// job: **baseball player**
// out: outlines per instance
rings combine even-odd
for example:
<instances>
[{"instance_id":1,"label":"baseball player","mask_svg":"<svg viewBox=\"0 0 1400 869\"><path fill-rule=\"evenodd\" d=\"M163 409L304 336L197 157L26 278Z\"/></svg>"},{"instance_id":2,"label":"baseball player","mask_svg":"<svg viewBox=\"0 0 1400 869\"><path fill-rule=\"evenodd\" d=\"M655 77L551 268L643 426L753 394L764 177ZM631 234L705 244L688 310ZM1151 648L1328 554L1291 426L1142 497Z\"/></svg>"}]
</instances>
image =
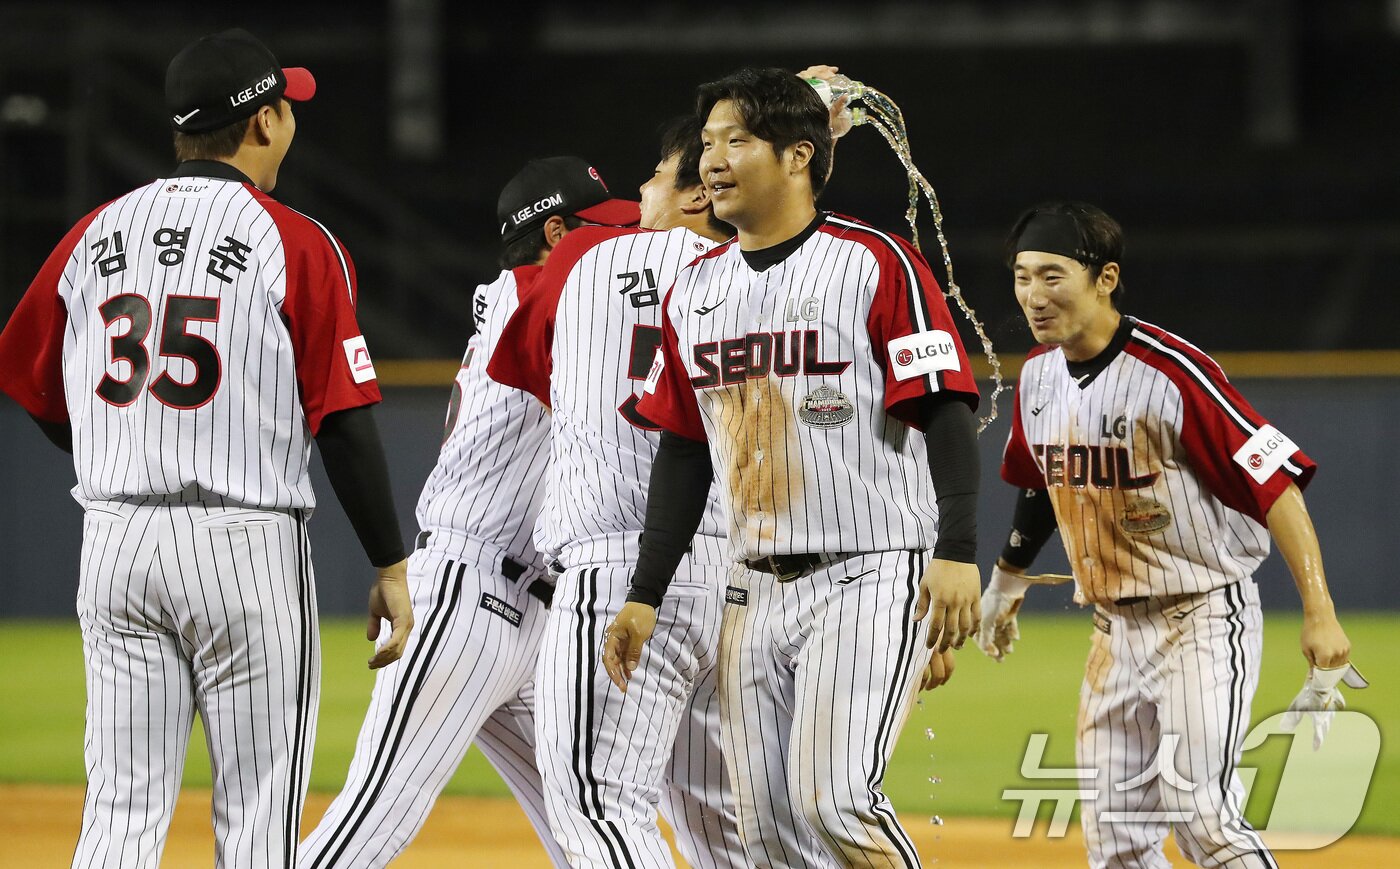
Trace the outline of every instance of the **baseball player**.
<instances>
[{"instance_id":1,"label":"baseball player","mask_svg":"<svg viewBox=\"0 0 1400 869\"><path fill-rule=\"evenodd\" d=\"M384 867L409 845L470 746L475 742L514 792L555 865L566 865L564 854L549 831L535 758L533 675L553 585L531 540L542 497L548 455L548 414L531 397L488 379L485 365L520 297L565 235L582 224L636 224L638 204L612 198L595 169L578 157L561 156L531 161L502 189L497 208L503 247L501 275L476 289L472 303L477 332L471 337L451 392L442 448L416 507L420 530L407 577L421 628L406 645L403 665L379 673L345 786L299 851L300 867Z\"/></svg>"},{"instance_id":2,"label":"baseball player","mask_svg":"<svg viewBox=\"0 0 1400 869\"><path fill-rule=\"evenodd\" d=\"M1313 461L1247 403L1207 354L1165 330L1120 314L1122 230L1116 221L1091 204L1055 202L1029 210L1016 222L1007 247L1017 297L1038 343L1021 373L1001 475L1021 490L1009 539L983 598L978 644L1000 661L1017 637L1016 612L1030 583L1024 573L1058 523L1080 597L1095 606L1094 632L1081 694L1077 747L1079 766L1098 771L1081 812L1091 866L1169 866L1162 847L1170 824L1186 857L1201 866L1272 867L1275 860L1242 815L1243 789L1236 771L1261 664L1262 618L1253 573L1268 554L1271 532L1297 581L1305 612L1301 646L1327 703L1340 677L1362 685L1349 666L1349 642L1334 613L1313 528L1300 491L1316 471Z\"/></svg>"},{"instance_id":3,"label":"baseball player","mask_svg":"<svg viewBox=\"0 0 1400 869\"><path fill-rule=\"evenodd\" d=\"M803 844L813 839L841 866L918 866L919 858L880 785L929 653L959 646L975 629L980 588L974 560L977 459L973 414L978 391L938 285L921 256L904 240L814 206L828 174L832 143L827 110L811 88L780 69L747 69L699 88L698 113L704 119L702 172L716 216L737 226L738 236L682 270L663 305L661 349L637 409L664 431L650 480L644 538L627 603L609 629L603 663L620 687L638 671L646 642L669 602L668 583L705 508L701 492L716 478L735 558L742 560L729 574L721 632L720 683L724 749L749 859L758 866L810 866Z\"/></svg>"},{"instance_id":4,"label":"baseball player","mask_svg":"<svg viewBox=\"0 0 1400 869\"><path fill-rule=\"evenodd\" d=\"M290 101L311 99L316 82L304 68L283 69L264 45L245 31L231 30L197 40L174 57L167 70L166 93L179 165L171 176L148 183L85 216L65 237L40 270L0 338L0 383L75 460L76 498L85 510L78 600L88 695L85 753L88 784L74 867L157 865L178 793L194 713L202 718L211 755L216 863L221 866L289 866L294 854L314 739L319 689L317 615L306 521L316 503L308 473L309 448L315 437L332 483L378 576L370 596L369 639L377 639L383 617L393 630L369 663L375 669L398 659L413 623L405 580L406 563L371 405L380 399L373 366L355 318L357 287L348 252L321 224L269 198L296 126Z\"/></svg>"},{"instance_id":5,"label":"baseball player","mask_svg":"<svg viewBox=\"0 0 1400 869\"><path fill-rule=\"evenodd\" d=\"M747 865L721 758L714 674L726 552L717 502L712 502L680 568L676 594L661 613L658 645L640 666L644 674L633 693L618 695L597 666L603 628L621 607L636 559L646 501L645 485L658 439L656 426L635 410L640 390L660 342L660 298L680 268L730 234L729 228L715 221L698 174L699 122L687 117L667 126L656 172L641 188L642 226L653 231L584 227L561 243L506 328L489 365L492 378L531 393L550 408L552 457L538 537L544 550L562 569L538 667L537 745L552 829L575 866L654 867L674 865L656 824L658 804L672 825L679 850L693 867L743 867Z\"/></svg>"}]
</instances>

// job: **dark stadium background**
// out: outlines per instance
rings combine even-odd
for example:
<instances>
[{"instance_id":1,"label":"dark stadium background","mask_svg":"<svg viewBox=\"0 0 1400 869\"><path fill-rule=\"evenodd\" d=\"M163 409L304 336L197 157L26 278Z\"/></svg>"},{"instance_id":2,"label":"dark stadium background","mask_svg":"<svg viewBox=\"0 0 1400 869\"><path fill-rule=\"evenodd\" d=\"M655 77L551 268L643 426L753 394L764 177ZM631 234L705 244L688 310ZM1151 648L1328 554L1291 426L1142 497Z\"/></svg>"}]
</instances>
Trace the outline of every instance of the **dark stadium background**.
<instances>
[{"instance_id":1,"label":"dark stadium background","mask_svg":"<svg viewBox=\"0 0 1400 869\"><path fill-rule=\"evenodd\" d=\"M1287 356L1252 356L1243 391L1323 465L1309 496L1339 603L1346 607L1393 607L1395 598L1385 567L1400 560L1393 496L1400 472L1392 445L1400 426L1400 350L1395 334L1400 286L1400 0L1132 2L1128 0L914 3L452 3L445 0L398 0L388 3L0 3L0 320L7 317L47 253L77 216L172 166L161 84L167 59L186 41L224 26L245 26L268 42L284 64L312 68L320 84L316 100L298 108L298 133L275 195L326 223L349 246L359 268L362 324L389 386L381 415L407 534L416 493L434 459L446 389L438 368L393 367L389 360L459 358L470 330L469 291L495 274L497 190L526 158L571 152L590 159L619 195L632 195L655 161L656 125L690 106L694 85L740 66L830 63L892 96L905 111L916 160L942 197L958 280L1008 360L1031 346L1000 258L1000 239L1021 208L1050 197L1087 198L1121 219L1127 231L1125 310L1179 332L1212 353L1281 352ZM80 533L70 468L7 399L0 401L0 615L71 614ZM857 129L841 143L825 206L904 233L905 177L886 144L870 129ZM368 576L348 527L324 485L312 531L324 612L356 611ZM984 434L983 556L991 559L1005 525L1008 489L993 480L1005 421ZM1297 601L1277 555L1259 576L1271 607ZM925 250L936 250L925 210Z\"/></svg>"}]
</instances>

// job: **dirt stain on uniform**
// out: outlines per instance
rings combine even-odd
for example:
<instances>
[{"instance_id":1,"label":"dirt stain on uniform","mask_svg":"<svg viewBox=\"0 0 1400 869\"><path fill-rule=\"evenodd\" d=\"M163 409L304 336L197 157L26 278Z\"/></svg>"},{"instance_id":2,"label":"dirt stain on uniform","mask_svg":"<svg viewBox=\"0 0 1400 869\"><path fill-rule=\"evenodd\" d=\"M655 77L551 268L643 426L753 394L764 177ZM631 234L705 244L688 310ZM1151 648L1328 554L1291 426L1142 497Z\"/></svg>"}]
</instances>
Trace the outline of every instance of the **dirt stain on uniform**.
<instances>
[{"instance_id":1,"label":"dirt stain on uniform","mask_svg":"<svg viewBox=\"0 0 1400 869\"><path fill-rule=\"evenodd\" d=\"M741 531L763 540L773 540L779 519L788 515L792 491L800 491L803 481L800 453L792 407L779 382L771 377L750 380L727 389L719 400L720 422L727 439L727 460L722 479L735 510L735 519Z\"/></svg>"}]
</instances>

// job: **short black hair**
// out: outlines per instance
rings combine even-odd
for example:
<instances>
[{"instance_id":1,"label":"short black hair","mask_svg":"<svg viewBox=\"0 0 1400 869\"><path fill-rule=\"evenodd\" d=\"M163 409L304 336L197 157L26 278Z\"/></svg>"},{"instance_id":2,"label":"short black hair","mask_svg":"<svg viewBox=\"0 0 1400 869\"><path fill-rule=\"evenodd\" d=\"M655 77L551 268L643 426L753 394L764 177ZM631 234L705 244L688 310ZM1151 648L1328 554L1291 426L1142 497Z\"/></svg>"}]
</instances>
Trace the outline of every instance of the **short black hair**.
<instances>
[{"instance_id":1,"label":"short black hair","mask_svg":"<svg viewBox=\"0 0 1400 869\"><path fill-rule=\"evenodd\" d=\"M218 160L234 156L242 145L249 127L257 116L256 112L252 116L239 119L225 126L201 133L185 133L177 131L172 134L177 163L192 160ZM269 103L280 118L282 114L281 99Z\"/></svg>"},{"instance_id":2,"label":"short black hair","mask_svg":"<svg viewBox=\"0 0 1400 869\"><path fill-rule=\"evenodd\" d=\"M1053 200L1036 205L1022 213L1016 221L1005 243L1004 252L1005 262L1008 268L1014 267L1020 239L1030 221L1039 214L1056 215L1069 220L1079 232L1079 249L1089 255L1084 259L1075 258L1089 270L1093 280L1097 280L1105 264L1112 262L1121 264L1124 248L1124 234L1119 222L1097 206L1082 201L1066 200ZM1120 271L1119 282L1109 298L1116 309L1126 290Z\"/></svg>"},{"instance_id":3,"label":"short black hair","mask_svg":"<svg viewBox=\"0 0 1400 869\"><path fill-rule=\"evenodd\" d=\"M528 265L536 264L545 245L545 226L541 225L524 236L505 245L498 259L500 269L507 270ZM573 215L567 215L563 217L565 228L572 230L585 225L586 221Z\"/></svg>"},{"instance_id":4,"label":"short black hair","mask_svg":"<svg viewBox=\"0 0 1400 869\"><path fill-rule=\"evenodd\" d=\"M697 92L697 117L705 120L716 103L726 100L733 101L736 113L748 131L769 144L779 157L788 147L802 141L813 143L814 151L809 167L813 196L819 196L825 186L831 163L834 144L831 134L829 111L813 88L794 74L783 69L748 67L720 79L701 85Z\"/></svg>"},{"instance_id":5,"label":"short black hair","mask_svg":"<svg viewBox=\"0 0 1400 869\"><path fill-rule=\"evenodd\" d=\"M703 184L698 167L703 149L701 138L702 121L697 115L687 114L674 117L661 126L659 159L663 162L675 156L677 161L674 189L678 191L685 190ZM712 207L708 211L708 224L713 231L726 236L736 235L734 227L716 217Z\"/></svg>"}]
</instances>

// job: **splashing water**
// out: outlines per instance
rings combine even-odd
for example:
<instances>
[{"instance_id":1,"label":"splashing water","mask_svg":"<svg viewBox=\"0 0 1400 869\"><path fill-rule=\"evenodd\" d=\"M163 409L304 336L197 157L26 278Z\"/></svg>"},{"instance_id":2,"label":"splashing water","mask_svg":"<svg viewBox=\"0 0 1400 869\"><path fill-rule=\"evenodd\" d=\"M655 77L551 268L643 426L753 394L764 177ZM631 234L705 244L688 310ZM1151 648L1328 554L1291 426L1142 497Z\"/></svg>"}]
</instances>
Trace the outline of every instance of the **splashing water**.
<instances>
[{"instance_id":1,"label":"splashing water","mask_svg":"<svg viewBox=\"0 0 1400 869\"><path fill-rule=\"evenodd\" d=\"M955 279L952 260L943 227L944 213L934 188L914 163L907 130L902 110L885 94L860 82L850 82L849 98L852 126L870 125L886 140L905 169L909 180L908 206L906 216L914 246L921 251L917 223L920 192L930 208L947 278L947 295L953 299L974 328L991 369L995 386L991 396L989 415L980 419L979 434L997 418L997 398L1007 388L1004 383L999 359L984 327L967 301Z\"/></svg>"}]
</instances>

